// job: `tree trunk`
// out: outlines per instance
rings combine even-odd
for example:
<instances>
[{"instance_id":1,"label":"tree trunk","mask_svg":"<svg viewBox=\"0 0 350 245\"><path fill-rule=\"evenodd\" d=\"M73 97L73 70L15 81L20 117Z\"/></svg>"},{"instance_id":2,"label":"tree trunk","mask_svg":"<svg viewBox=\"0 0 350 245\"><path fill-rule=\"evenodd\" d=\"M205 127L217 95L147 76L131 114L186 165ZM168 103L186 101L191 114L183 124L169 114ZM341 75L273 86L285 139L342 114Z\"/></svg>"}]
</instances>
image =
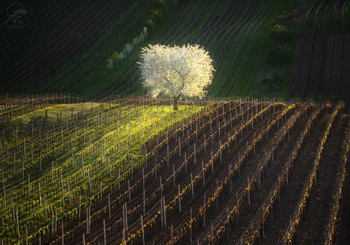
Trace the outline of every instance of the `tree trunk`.
<instances>
[{"instance_id":1,"label":"tree trunk","mask_svg":"<svg viewBox=\"0 0 350 245\"><path fill-rule=\"evenodd\" d=\"M174 110L178 110L178 101L180 97L180 95L176 96L174 96L174 101L173 108Z\"/></svg>"}]
</instances>

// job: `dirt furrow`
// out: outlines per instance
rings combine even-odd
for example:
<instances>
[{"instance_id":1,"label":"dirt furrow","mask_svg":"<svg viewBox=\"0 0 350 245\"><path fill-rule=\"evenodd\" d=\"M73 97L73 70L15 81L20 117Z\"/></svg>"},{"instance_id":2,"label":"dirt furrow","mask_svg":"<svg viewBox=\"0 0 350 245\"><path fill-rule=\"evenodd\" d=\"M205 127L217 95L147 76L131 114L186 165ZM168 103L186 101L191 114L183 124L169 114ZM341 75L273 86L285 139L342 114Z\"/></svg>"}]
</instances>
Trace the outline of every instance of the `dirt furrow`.
<instances>
[{"instance_id":1,"label":"dirt furrow","mask_svg":"<svg viewBox=\"0 0 350 245\"><path fill-rule=\"evenodd\" d=\"M313 165L313 162L316 156L317 148L323 134L326 129L329 117L329 114L325 114L317 125L319 127L314 127L309 136L304 142L304 146L294 163L294 170L290 176L288 186L282 191L281 200L277 205L270 216L272 221L268 224L262 244L275 244L280 238L289 223L290 216L293 214L296 205L299 199L299 195L303 188L305 179L306 179Z\"/></svg>"},{"instance_id":2,"label":"dirt furrow","mask_svg":"<svg viewBox=\"0 0 350 245\"><path fill-rule=\"evenodd\" d=\"M333 129L330 134L322 156L323 156L317 177L317 182L309 198L309 201L306 207L305 213L303 216L303 220L304 220L298 230L296 241L299 244L321 244L324 239L324 234L328 221L333 192L335 188L335 183L336 175L340 167L340 151L336 150L341 148L345 136L344 131L348 122L348 118L343 116L337 120Z\"/></svg>"},{"instance_id":3,"label":"dirt furrow","mask_svg":"<svg viewBox=\"0 0 350 245\"><path fill-rule=\"evenodd\" d=\"M272 162L265 173L262 177L261 187L257 189L256 194L252 195L251 200L251 206L244 211L241 216L237 224L234 225L236 228L231 229L231 233L228 240L234 241L238 241L241 235L249 224L261 205L268 197L270 193L272 188L277 180L281 172L285 166L284 164L290 156L290 150L293 146L299 135L300 130L304 127L307 121L304 117L301 122L297 123L298 124L292 131L289 138L282 148L277 153ZM273 141L267 143L263 152L267 151L273 143L278 135L282 134L285 126L278 130L275 135L271 140ZM259 156L257 160L261 159Z\"/></svg>"}]
</instances>

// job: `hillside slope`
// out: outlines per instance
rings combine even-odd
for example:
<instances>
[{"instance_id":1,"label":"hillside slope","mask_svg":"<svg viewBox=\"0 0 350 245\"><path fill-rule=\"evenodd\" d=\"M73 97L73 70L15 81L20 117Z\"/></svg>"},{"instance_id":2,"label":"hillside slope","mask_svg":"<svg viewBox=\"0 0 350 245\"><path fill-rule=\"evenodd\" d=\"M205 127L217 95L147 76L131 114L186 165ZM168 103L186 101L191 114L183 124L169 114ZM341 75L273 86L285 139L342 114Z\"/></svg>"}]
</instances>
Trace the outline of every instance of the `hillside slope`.
<instances>
[{"instance_id":1,"label":"hillside slope","mask_svg":"<svg viewBox=\"0 0 350 245\"><path fill-rule=\"evenodd\" d=\"M126 43L131 41L141 31L152 5L152 1L115 1L107 0L98 4L92 1L85 2L65 18L27 52L22 56L9 68L1 73L1 84L4 92L37 93L47 92L52 93L66 92L92 97L103 97L112 93L116 94L145 93L140 84L140 78L136 62L141 48L137 46L133 52L118 63L112 71L108 71L106 59L112 56L115 51L121 52ZM145 44L150 43L175 44L194 43L199 44L209 51L214 60L214 64L217 71L212 85L209 89L209 96L259 95L259 82L267 75L266 62L271 44L269 30L274 19L281 14L291 11L298 6L299 1L282 1L270 0L266 1L250 0L245 2L224 0L223 1L194 0L190 1L179 1L178 6L170 9L159 25L154 30L150 30L150 35Z\"/></svg>"},{"instance_id":2,"label":"hillside slope","mask_svg":"<svg viewBox=\"0 0 350 245\"><path fill-rule=\"evenodd\" d=\"M77 94L91 98L101 98L114 94L142 94L147 92L141 85L139 70L136 63L142 46L157 43L173 45L198 44L205 48L213 58L216 71L212 84L208 89L208 96L213 97L250 96L260 97L269 96L313 97L326 96L346 97L350 92L350 88L346 82L350 74L347 68L349 64L349 38L347 22L349 14L348 0L307 0L279 1L275 0L219 1L201 0L179 1L176 7L168 1L140 1L118 1L106 0L100 3L82 0L68 11L64 4L53 7L51 12L58 11L56 20L62 20L58 24L50 23L45 27L47 31L40 34L29 49L15 59L6 61L6 68L0 73L2 92L37 93L64 93ZM132 52L115 62L112 69L107 68L107 60L123 50L127 43L131 43L146 24L146 19L157 12L160 20L153 29L148 30L148 36L142 44L135 46ZM275 23L285 25L290 36L288 42L276 43L271 34ZM283 63L278 60L271 63L272 57L281 52L288 58L294 55L294 65L289 61ZM156 9L152 9L157 2L168 2L166 12L158 14ZM2 48L2 54L13 51ZM30 0L26 0L29 7ZM6 7L4 2L2 9Z\"/></svg>"},{"instance_id":3,"label":"hillside slope","mask_svg":"<svg viewBox=\"0 0 350 245\"><path fill-rule=\"evenodd\" d=\"M181 45L187 43L198 44L208 50L213 59L216 72L212 86L209 89L209 96L230 96L237 95L241 96L254 95L258 95L259 91L258 86L258 82L266 76L266 62L271 42L269 34L269 30L274 19L281 14L289 12L299 6L299 1L277 1L273 0L263 1L254 0L244 1L231 1L227 0L219 1L202 1L195 0L187 2L182 11L169 26L166 31L150 43L157 43L175 45ZM99 93L98 96L102 97L108 94L112 91L116 93L140 93L144 92L140 86L140 76L138 72L136 64L137 57L135 54L134 60L124 72L120 75L115 77L107 88Z\"/></svg>"},{"instance_id":4,"label":"hillside slope","mask_svg":"<svg viewBox=\"0 0 350 245\"><path fill-rule=\"evenodd\" d=\"M130 1L126 0L118 1L107 0L103 1L84 1L73 11L65 17L58 24L54 25L33 44L32 47L15 60L13 64L1 73L1 79L0 83L4 92L38 93L39 92L67 92L73 87L80 83L96 66L103 63L116 46L121 45L134 36L142 27L150 7L150 1ZM58 11L63 13L66 10L52 7L51 12ZM71 81L65 82L67 76L74 77ZM29 7L28 13L30 13L30 6L34 6L33 2ZM33 14L37 14L36 10L32 10ZM31 26L28 28L35 28L35 26ZM138 14L134 15L136 10Z\"/></svg>"},{"instance_id":5,"label":"hillside slope","mask_svg":"<svg viewBox=\"0 0 350 245\"><path fill-rule=\"evenodd\" d=\"M349 2L345 0L337 1L321 1L309 11L309 19L305 19L305 30L304 35L297 40L297 48L295 52L295 56L292 75L288 92L290 96L299 97L349 97L350 93L350 86L348 82L350 78L350 73L348 68L350 65L350 31L346 25L345 20L348 9Z\"/></svg>"}]
</instances>

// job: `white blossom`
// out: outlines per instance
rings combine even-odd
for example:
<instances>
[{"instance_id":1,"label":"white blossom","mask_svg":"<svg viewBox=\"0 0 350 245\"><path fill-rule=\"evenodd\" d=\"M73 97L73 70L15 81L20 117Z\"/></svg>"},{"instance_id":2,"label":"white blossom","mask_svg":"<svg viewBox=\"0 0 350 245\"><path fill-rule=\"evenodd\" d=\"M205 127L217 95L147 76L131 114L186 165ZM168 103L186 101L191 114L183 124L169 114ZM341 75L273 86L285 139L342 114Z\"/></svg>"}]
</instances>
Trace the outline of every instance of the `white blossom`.
<instances>
[{"instance_id":1,"label":"white blossom","mask_svg":"<svg viewBox=\"0 0 350 245\"><path fill-rule=\"evenodd\" d=\"M201 98L206 94L205 88L211 84L214 70L211 59L207 51L202 48L198 45L190 45L188 44L181 47L177 46L158 45L151 45L142 49L140 57L139 67L140 65L143 86L147 87L152 95L156 96L161 92L174 98L174 104L182 96L189 97L193 97L197 96Z\"/></svg>"}]
</instances>

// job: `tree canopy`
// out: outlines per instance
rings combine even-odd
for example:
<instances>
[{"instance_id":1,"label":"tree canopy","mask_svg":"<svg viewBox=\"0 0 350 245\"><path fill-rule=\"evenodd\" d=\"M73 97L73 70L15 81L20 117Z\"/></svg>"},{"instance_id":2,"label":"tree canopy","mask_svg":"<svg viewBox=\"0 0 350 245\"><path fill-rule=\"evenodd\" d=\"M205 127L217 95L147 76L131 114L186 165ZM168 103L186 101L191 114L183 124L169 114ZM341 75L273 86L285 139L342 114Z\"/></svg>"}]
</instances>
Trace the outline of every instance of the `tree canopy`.
<instances>
[{"instance_id":1,"label":"tree canopy","mask_svg":"<svg viewBox=\"0 0 350 245\"><path fill-rule=\"evenodd\" d=\"M177 109L177 102L181 96L188 97L197 97L202 98L206 93L205 88L211 84L214 70L211 59L207 51L202 48L198 45L192 45L188 44L181 47L177 46L169 46L157 44L143 48L141 52L139 66L140 66L143 86L147 87L152 96L156 97L160 93L170 96L174 98L174 109Z\"/></svg>"}]
</instances>

